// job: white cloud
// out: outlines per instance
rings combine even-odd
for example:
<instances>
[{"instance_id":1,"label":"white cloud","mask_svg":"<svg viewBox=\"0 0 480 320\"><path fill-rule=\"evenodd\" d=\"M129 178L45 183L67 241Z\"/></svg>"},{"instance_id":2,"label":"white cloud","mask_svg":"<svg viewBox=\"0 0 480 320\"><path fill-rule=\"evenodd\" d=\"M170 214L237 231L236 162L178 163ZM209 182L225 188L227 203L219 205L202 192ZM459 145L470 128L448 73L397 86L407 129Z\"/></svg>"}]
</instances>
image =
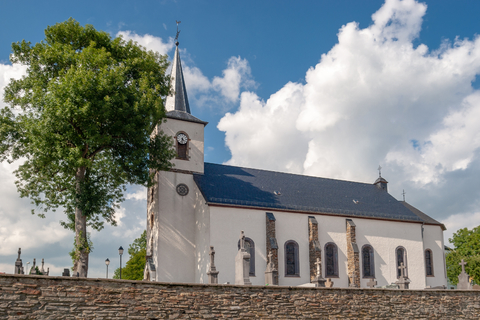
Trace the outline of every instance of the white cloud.
<instances>
[{"instance_id":1,"label":"white cloud","mask_svg":"<svg viewBox=\"0 0 480 320\"><path fill-rule=\"evenodd\" d=\"M182 66L189 99L194 101L197 107L207 106L219 108L223 110L231 108L238 100L241 89L247 89L255 87L255 81L252 79L250 66L247 60L240 57L231 57L227 62L227 67L222 72L222 77L216 76L211 81L204 75L200 69L194 66L186 49L181 49L182 61ZM174 39L170 37L167 42L160 38L148 34L142 35L137 34L131 31L122 31L117 33L117 37L121 35L124 39L134 41L150 50L154 50L162 54L167 54L175 47L174 43ZM171 70L169 66L167 73Z\"/></svg>"},{"instance_id":2,"label":"white cloud","mask_svg":"<svg viewBox=\"0 0 480 320\"><path fill-rule=\"evenodd\" d=\"M251 71L247 60L239 57L231 57L228 62L228 66L227 69L223 70L223 77L214 77L212 84L214 89L222 94L227 100L231 102L235 102L238 100L241 87L248 88L254 86L254 82L251 78Z\"/></svg>"},{"instance_id":3,"label":"white cloud","mask_svg":"<svg viewBox=\"0 0 480 320\"><path fill-rule=\"evenodd\" d=\"M322 55L320 62L306 72L305 84L288 83L264 103L253 93L242 92L238 112L226 114L217 127L226 134L226 143L233 156L227 163L329 177L374 182L377 164L385 165L384 173L396 182L407 181L426 183L440 181L439 177L446 171L461 170L468 166L479 146L478 127L480 104L471 83L480 72L480 39L455 41L454 45L445 45L433 52L424 45L414 46L412 41L418 37L426 6L411 0L389 0L372 16L373 25L361 30L354 21L342 27L338 34L338 43L327 53Z\"/></svg>"},{"instance_id":4,"label":"white cloud","mask_svg":"<svg viewBox=\"0 0 480 320\"><path fill-rule=\"evenodd\" d=\"M170 36L167 42L164 42L162 38L147 34L143 35L139 35L131 31L121 31L116 34L117 37L122 36L126 40L132 40L136 42L140 45L148 49L148 50L152 50L157 52L163 55L168 53L174 46L174 39Z\"/></svg>"},{"instance_id":5,"label":"white cloud","mask_svg":"<svg viewBox=\"0 0 480 320\"><path fill-rule=\"evenodd\" d=\"M128 200L131 199L139 201L146 201L147 199L147 192L146 188L142 187L140 187L138 188L140 189L133 193L127 193L124 198Z\"/></svg>"}]
</instances>

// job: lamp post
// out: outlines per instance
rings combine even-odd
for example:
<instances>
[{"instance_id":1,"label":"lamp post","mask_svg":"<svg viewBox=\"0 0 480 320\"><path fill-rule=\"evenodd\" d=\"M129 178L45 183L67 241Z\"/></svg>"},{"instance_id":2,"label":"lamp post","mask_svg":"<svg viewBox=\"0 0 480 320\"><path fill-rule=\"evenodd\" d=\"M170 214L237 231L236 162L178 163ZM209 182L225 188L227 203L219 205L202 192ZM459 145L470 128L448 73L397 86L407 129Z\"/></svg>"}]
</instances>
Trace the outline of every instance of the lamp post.
<instances>
[{"instance_id":1,"label":"lamp post","mask_svg":"<svg viewBox=\"0 0 480 320\"><path fill-rule=\"evenodd\" d=\"M106 277L108 280L108 267L110 263L110 260L108 258L105 260L106 268Z\"/></svg>"},{"instance_id":2,"label":"lamp post","mask_svg":"<svg viewBox=\"0 0 480 320\"><path fill-rule=\"evenodd\" d=\"M122 279L121 275L122 267L122 258L123 252L124 250L122 246L120 246L118 250L120 257L120 279Z\"/></svg>"}]
</instances>

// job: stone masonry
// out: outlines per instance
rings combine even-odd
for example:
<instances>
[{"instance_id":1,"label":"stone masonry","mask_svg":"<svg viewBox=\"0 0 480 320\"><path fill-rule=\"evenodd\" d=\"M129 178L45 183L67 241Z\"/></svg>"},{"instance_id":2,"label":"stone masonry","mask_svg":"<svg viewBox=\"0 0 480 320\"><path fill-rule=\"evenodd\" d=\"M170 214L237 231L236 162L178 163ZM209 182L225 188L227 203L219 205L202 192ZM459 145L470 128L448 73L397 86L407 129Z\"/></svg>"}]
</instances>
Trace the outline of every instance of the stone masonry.
<instances>
[{"instance_id":1,"label":"stone masonry","mask_svg":"<svg viewBox=\"0 0 480 320\"><path fill-rule=\"evenodd\" d=\"M318 223L314 216L309 216L308 219L309 241L309 257L310 279L310 283L317 277L317 268L316 264L318 258L321 263L321 251L318 234ZM321 267L319 277L321 278L322 274L321 273Z\"/></svg>"},{"instance_id":2,"label":"stone masonry","mask_svg":"<svg viewBox=\"0 0 480 320\"><path fill-rule=\"evenodd\" d=\"M272 254L271 260L272 266L272 268L278 270L278 247L276 237L276 229L275 225L276 219L273 213L267 212L266 213L266 250L267 254L271 252Z\"/></svg>"},{"instance_id":3,"label":"stone masonry","mask_svg":"<svg viewBox=\"0 0 480 320\"><path fill-rule=\"evenodd\" d=\"M272 286L253 286L182 284L105 279L94 279L17 275L0 275L0 319L114 319L254 319L430 319L480 319L480 291L472 290L409 290L354 288L319 288Z\"/></svg>"},{"instance_id":4,"label":"stone masonry","mask_svg":"<svg viewBox=\"0 0 480 320\"><path fill-rule=\"evenodd\" d=\"M351 219L346 219L346 226L347 248L347 272L349 279L350 286L358 288L360 287L360 278L359 255L359 251L358 247L356 243L356 233L355 229L356 225L354 223Z\"/></svg>"}]
</instances>

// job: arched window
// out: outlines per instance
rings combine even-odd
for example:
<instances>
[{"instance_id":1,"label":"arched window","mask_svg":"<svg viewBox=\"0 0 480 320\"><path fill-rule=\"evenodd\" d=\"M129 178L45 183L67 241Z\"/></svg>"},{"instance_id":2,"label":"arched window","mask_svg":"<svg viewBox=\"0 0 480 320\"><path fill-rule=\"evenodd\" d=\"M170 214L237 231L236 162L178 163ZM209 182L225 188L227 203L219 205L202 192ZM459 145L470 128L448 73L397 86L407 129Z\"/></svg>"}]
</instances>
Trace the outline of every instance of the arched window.
<instances>
[{"instance_id":1,"label":"arched window","mask_svg":"<svg viewBox=\"0 0 480 320\"><path fill-rule=\"evenodd\" d=\"M433 257L432 252L430 249L426 249L425 252L425 260L426 272L426 276L434 276L433 263Z\"/></svg>"},{"instance_id":2,"label":"arched window","mask_svg":"<svg viewBox=\"0 0 480 320\"><path fill-rule=\"evenodd\" d=\"M176 136L176 137L177 159L188 160L188 150L189 138L185 132L178 132Z\"/></svg>"},{"instance_id":3,"label":"arched window","mask_svg":"<svg viewBox=\"0 0 480 320\"><path fill-rule=\"evenodd\" d=\"M327 243L325 246L325 276L328 277L338 277L338 251L337 246L333 243Z\"/></svg>"},{"instance_id":4,"label":"arched window","mask_svg":"<svg viewBox=\"0 0 480 320\"><path fill-rule=\"evenodd\" d=\"M249 275L251 276L255 276L255 245L253 240L247 237L245 237L245 247L246 251L250 254L250 268ZM240 249L240 239L238 242L238 249Z\"/></svg>"},{"instance_id":5,"label":"arched window","mask_svg":"<svg viewBox=\"0 0 480 320\"><path fill-rule=\"evenodd\" d=\"M374 254L373 248L369 245L364 245L362 248L362 260L363 278L374 278L375 276Z\"/></svg>"},{"instance_id":6,"label":"arched window","mask_svg":"<svg viewBox=\"0 0 480 320\"><path fill-rule=\"evenodd\" d=\"M397 274L397 278L400 278L401 274L401 269L399 268L401 265L402 262L405 268L405 273L406 277L408 274L407 259L407 255L406 251L404 247L397 247L396 250L396 258Z\"/></svg>"},{"instance_id":7,"label":"arched window","mask_svg":"<svg viewBox=\"0 0 480 320\"><path fill-rule=\"evenodd\" d=\"M298 243L293 240L288 240L290 241L285 242L284 248L285 256L285 276L299 276L299 250Z\"/></svg>"}]
</instances>

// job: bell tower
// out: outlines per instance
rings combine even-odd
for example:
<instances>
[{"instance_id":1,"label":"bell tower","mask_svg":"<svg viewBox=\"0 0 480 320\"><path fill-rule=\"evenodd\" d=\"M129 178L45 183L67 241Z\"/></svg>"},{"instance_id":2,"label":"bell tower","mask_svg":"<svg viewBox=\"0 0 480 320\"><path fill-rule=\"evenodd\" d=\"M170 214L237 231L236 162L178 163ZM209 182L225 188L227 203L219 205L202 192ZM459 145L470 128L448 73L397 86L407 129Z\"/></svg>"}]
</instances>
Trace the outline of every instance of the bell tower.
<instances>
[{"instance_id":1,"label":"bell tower","mask_svg":"<svg viewBox=\"0 0 480 320\"><path fill-rule=\"evenodd\" d=\"M171 78L171 86L172 92L165 100L166 120L158 124L153 134L163 131L165 135L171 137L176 151L176 157L172 160L173 168L168 171L160 171L155 173L155 185L148 189L147 204L147 261L144 275L144 279L154 281L177 282L194 282L195 272L195 208L198 191L193 179L193 173L204 173L204 128L207 123L191 115L179 52L178 31L178 21L177 23L176 48L172 63Z\"/></svg>"}]
</instances>

